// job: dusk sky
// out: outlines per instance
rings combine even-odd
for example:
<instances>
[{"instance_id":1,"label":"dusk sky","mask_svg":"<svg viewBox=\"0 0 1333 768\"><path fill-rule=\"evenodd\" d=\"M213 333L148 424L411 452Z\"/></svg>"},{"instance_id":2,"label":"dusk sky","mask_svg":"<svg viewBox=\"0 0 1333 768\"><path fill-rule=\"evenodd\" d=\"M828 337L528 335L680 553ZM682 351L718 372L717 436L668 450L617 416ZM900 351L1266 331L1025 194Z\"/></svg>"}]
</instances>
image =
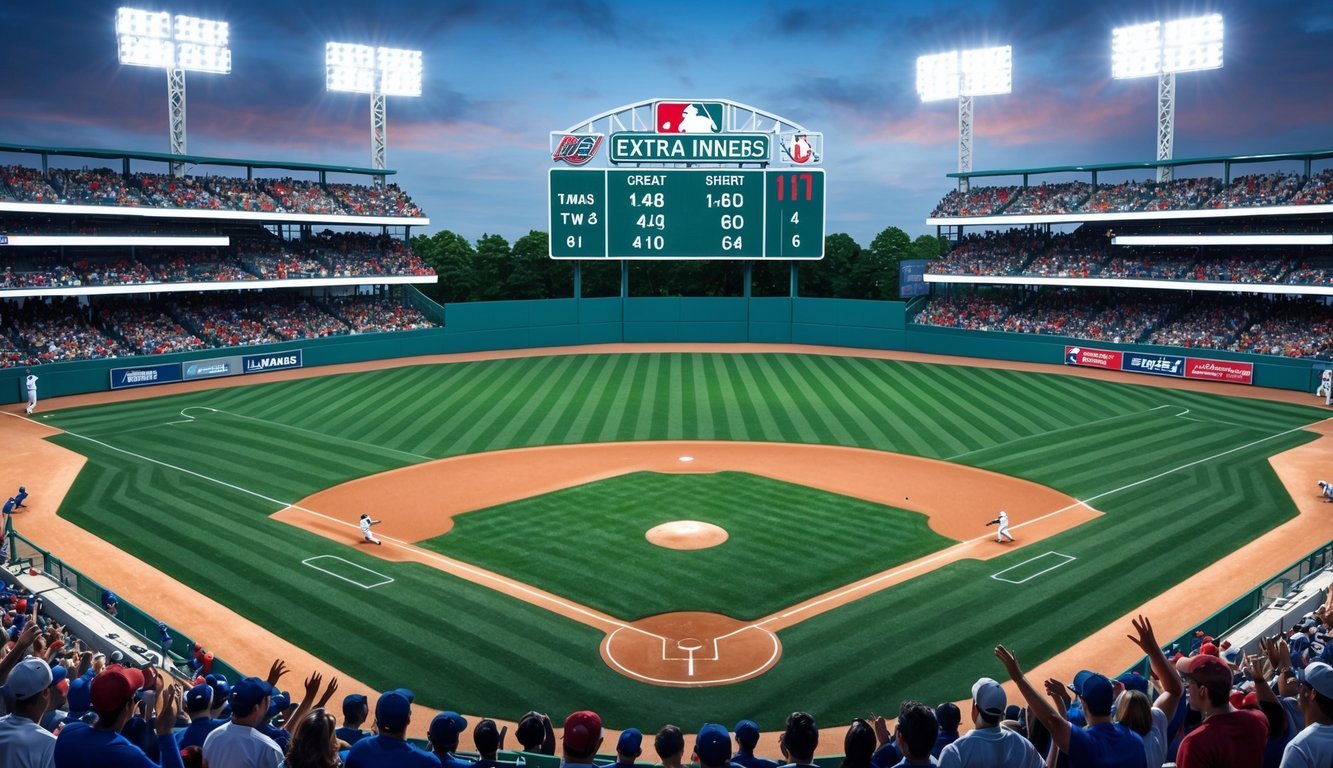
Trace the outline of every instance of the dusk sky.
<instances>
[{"instance_id":1,"label":"dusk sky","mask_svg":"<svg viewBox=\"0 0 1333 768\"><path fill-rule=\"evenodd\" d=\"M430 231L448 228L473 240L488 232L513 239L546 226L547 134L617 106L652 98L728 98L777 114L825 134L829 232L847 232L864 245L888 224L922 235L930 209L955 183L944 175L957 169L957 102L920 103L914 86L916 56L959 48L1013 44L1013 94L976 98L974 165L976 170L1154 159L1156 79L1111 80L1110 30L1128 24L1220 11L1226 24L1225 68L1178 77L1175 157L1333 149L1333 4L1326 2L1068 2L760 2L749 0L642 2L488 0L484 2L273 2L172 0L131 6L230 21L233 71L225 76L194 73L187 76L189 151L202 155L370 166L368 96L325 92L324 42L356 42L424 50L424 97L388 99L388 166L432 220ZM0 21L6 30L0 98L0 142L167 151L165 73L118 65L114 33L115 2L53 1L0 3ZM4 164L36 160L8 154Z\"/></svg>"}]
</instances>

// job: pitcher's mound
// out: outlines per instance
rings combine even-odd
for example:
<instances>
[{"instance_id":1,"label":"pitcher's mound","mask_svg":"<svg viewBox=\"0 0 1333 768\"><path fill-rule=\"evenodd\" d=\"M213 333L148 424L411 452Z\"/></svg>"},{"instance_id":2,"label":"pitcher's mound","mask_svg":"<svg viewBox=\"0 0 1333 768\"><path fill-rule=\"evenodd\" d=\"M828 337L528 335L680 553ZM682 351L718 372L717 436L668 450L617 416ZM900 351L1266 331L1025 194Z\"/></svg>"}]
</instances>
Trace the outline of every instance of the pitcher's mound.
<instances>
[{"instance_id":1,"label":"pitcher's mound","mask_svg":"<svg viewBox=\"0 0 1333 768\"><path fill-rule=\"evenodd\" d=\"M666 548L681 550L693 550L709 548L722 544L728 539L729 535L725 529L706 522L684 520L669 522L656 526L645 533L645 537L650 543Z\"/></svg>"}]
</instances>

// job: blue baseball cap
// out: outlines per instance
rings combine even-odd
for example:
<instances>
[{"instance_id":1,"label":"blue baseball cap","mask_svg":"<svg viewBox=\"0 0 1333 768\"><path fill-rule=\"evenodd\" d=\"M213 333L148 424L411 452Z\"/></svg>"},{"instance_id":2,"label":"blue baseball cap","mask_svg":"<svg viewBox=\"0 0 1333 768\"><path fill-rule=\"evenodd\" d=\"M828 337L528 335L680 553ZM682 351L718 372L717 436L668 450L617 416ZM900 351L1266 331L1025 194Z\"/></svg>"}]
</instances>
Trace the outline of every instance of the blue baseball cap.
<instances>
[{"instance_id":1,"label":"blue baseball cap","mask_svg":"<svg viewBox=\"0 0 1333 768\"><path fill-rule=\"evenodd\" d=\"M402 693L403 688L382 693L377 702L375 710L375 717L380 727L392 731L403 731L410 722L411 699Z\"/></svg>"},{"instance_id":2,"label":"blue baseball cap","mask_svg":"<svg viewBox=\"0 0 1333 768\"><path fill-rule=\"evenodd\" d=\"M1121 675L1115 679L1119 683L1127 690L1134 691L1138 691L1146 695L1148 694L1148 679L1136 672L1130 672Z\"/></svg>"},{"instance_id":3,"label":"blue baseball cap","mask_svg":"<svg viewBox=\"0 0 1333 768\"><path fill-rule=\"evenodd\" d=\"M91 705L90 676L82 676L71 681L66 695L69 711L74 712L88 711Z\"/></svg>"},{"instance_id":4,"label":"blue baseball cap","mask_svg":"<svg viewBox=\"0 0 1333 768\"><path fill-rule=\"evenodd\" d=\"M622 732L618 740L616 750L618 754L636 757L642 753L642 734L638 729L632 728L628 728Z\"/></svg>"},{"instance_id":5,"label":"blue baseball cap","mask_svg":"<svg viewBox=\"0 0 1333 768\"><path fill-rule=\"evenodd\" d=\"M368 700L364 694L349 694L343 699L342 706L344 717L349 719L360 714L362 708L367 706Z\"/></svg>"},{"instance_id":6,"label":"blue baseball cap","mask_svg":"<svg viewBox=\"0 0 1333 768\"><path fill-rule=\"evenodd\" d=\"M1102 675L1094 673L1083 681L1079 691L1079 696L1083 703L1085 711L1088 715L1103 716L1110 715L1114 701L1114 694L1112 685L1109 679Z\"/></svg>"},{"instance_id":7,"label":"blue baseball cap","mask_svg":"<svg viewBox=\"0 0 1333 768\"><path fill-rule=\"evenodd\" d=\"M746 719L738 722L735 727L735 735L740 744L749 749L753 749L760 737L760 729L757 723L752 720Z\"/></svg>"},{"instance_id":8,"label":"blue baseball cap","mask_svg":"<svg viewBox=\"0 0 1333 768\"><path fill-rule=\"evenodd\" d=\"M457 738L467 727L467 720L457 713L450 711L445 711L435 716L428 729L428 738L432 743L441 745L456 742Z\"/></svg>"},{"instance_id":9,"label":"blue baseball cap","mask_svg":"<svg viewBox=\"0 0 1333 768\"><path fill-rule=\"evenodd\" d=\"M186 694L185 699L187 711L191 711L210 708L214 693L213 688L206 683L203 683L192 687Z\"/></svg>"},{"instance_id":10,"label":"blue baseball cap","mask_svg":"<svg viewBox=\"0 0 1333 768\"><path fill-rule=\"evenodd\" d=\"M241 680L230 690L230 702L233 713L244 717L250 713L254 708L262 703L264 698L274 696L279 692L263 680L256 677L248 677Z\"/></svg>"},{"instance_id":11,"label":"blue baseball cap","mask_svg":"<svg viewBox=\"0 0 1333 768\"><path fill-rule=\"evenodd\" d=\"M696 742L694 750L701 764L713 766L727 765L732 755L730 736L725 727L719 724L708 723L702 726L696 737Z\"/></svg>"}]
</instances>

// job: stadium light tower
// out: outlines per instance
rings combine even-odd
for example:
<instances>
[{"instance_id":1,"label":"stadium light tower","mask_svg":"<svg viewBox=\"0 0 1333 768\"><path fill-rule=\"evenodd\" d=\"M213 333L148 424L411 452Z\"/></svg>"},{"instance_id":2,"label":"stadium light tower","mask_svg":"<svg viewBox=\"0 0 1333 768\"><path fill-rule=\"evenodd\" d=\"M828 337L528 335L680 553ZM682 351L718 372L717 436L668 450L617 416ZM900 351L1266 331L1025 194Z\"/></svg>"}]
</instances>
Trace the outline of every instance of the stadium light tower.
<instances>
[{"instance_id":1,"label":"stadium light tower","mask_svg":"<svg viewBox=\"0 0 1333 768\"><path fill-rule=\"evenodd\" d=\"M1157 155L1159 161L1172 159L1173 151L1176 73L1221 68L1223 64L1223 16L1215 14L1179 19L1165 23L1158 21L1113 29L1112 38L1112 76L1117 80L1157 75L1159 80L1158 99ZM1159 183L1173 179L1172 167L1159 165L1157 176Z\"/></svg>"},{"instance_id":2,"label":"stadium light tower","mask_svg":"<svg viewBox=\"0 0 1333 768\"><path fill-rule=\"evenodd\" d=\"M921 100L925 102L957 98L959 110L959 173L966 173L972 170L973 97L978 95L1007 94L1012 91L1012 48L1004 46L950 52L917 57L916 87ZM959 191L967 192L969 180L963 176L959 181Z\"/></svg>"},{"instance_id":3,"label":"stadium light tower","mask_svg":"<svg viewBox=\"0 0 1333 768\"><path fill-rule=\"evenodd\" d=\"M122 65L151 67L167 70L170 154L186 155L186 104L185 71L227 74L231 72L231 52L229 46L229 23L186 16L121 7L117 10L116 23L118 57ZM172 175L183 175L184 163L172 162L171 167Z\"/></svg>"},{"instance_id":4,"label":"stadium light tower","mask_svg":"<svg viewBox=\"0 0 1333 768\"><path fill-rule=\"evenodd\" d=\"M329 42L326 46L326 90L371 94L371 138L372 168L384 170L387 139L385 100L386 95L420 97L422 93L423 60L421 51ZM379 176L378 183L383 184L385 177Z\"/></svg>"}]
</instances>

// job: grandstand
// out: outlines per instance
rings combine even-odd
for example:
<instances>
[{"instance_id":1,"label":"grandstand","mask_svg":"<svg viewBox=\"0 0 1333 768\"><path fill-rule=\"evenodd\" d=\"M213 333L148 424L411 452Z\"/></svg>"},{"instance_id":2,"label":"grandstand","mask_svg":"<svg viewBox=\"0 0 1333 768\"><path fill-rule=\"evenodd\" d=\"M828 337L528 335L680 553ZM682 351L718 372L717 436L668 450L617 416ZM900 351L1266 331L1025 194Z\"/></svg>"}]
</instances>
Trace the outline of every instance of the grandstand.
<instances>
[{"instance_id":1,"label":"grandstand","mask_svg":"<svg viewBox=\"0 0 1333 768\"><path fill-rule=\"evenodd\" d=\"M939 289L965 293L949 299L945 316L950 326L1010 330L1167 347L1201 348L1333 360L1330 266L1333 262L1333 209L1328 203L1329 169L1315 171L1314 165L1333 156L1333 151L1188 159L1153 163L1093 165L976 172L967 193L951 192L927 220L957 243L943 261L929 265L925 280ZM1140 173L1161 165L1189 169L1221 166L1221 176L1099 183L1104 176ZM1232 176L1233 169L1258 163L1296 165L1301 169ZM1146 303L1156 307L1147 325L1113 320L1114 314L1137 313ZM1087 175L1090 181L1029 185L1031 177ZM978 186L975 178L1022 177L1018 186ZM985 308L983 324L968 325L967 301L975 301ZM1006 286L1007 290L969 297L968 288ZM939 324L939 312L925 312L917 322ZM1080 317L1100 305L1103 323Z\"/></svg>"},{"instance_id":2,"label":"grandstand","mask_svg":"<svg viewBox=\"0 0 1333 768\"><path fill-rule=\"evenodd\" d=\"M377 331L429 327L434 322L389 294L391 287L435 282L434 271L411 252L411 230L430 222L402 190L385 180L393 171L297 163L5 144L0 153L24 161L0 166L0 239L5 257L0 266L4 351L0 365L13 366L227 348ZM211 172L177 176L136 169L179 161ZM237 290L263 291L257 300L237 295ZM349 176L363 181L332 183L329 176ZM56 162L86 164L76 168L53 167Z\"/></svg>"}]
</instances>

